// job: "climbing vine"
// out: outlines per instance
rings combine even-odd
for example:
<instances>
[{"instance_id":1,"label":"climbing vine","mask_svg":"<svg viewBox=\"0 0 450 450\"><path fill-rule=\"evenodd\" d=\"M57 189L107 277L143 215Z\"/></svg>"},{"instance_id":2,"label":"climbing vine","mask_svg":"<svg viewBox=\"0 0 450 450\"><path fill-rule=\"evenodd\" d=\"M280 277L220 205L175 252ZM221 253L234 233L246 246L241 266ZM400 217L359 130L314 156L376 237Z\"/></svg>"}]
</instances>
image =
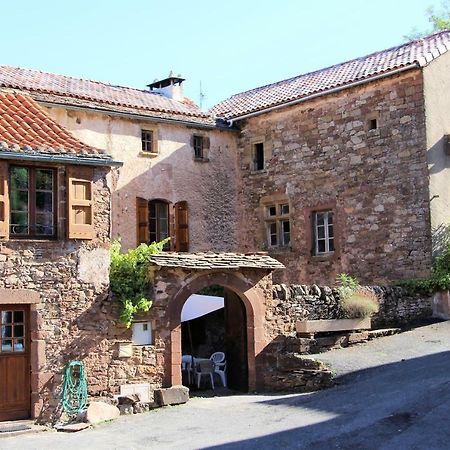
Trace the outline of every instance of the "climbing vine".
<instances>
[{"instance_id":1,"label":"climbing vine","mask_svg":"<svg viewBox=\"0 0 450 450\"><path fill-rule=\"evenodd\" d=\"M169 240L169 238L160 242L149 244L140 244L137 248L131 249L122 254L120 241L114 241L111 246L110 285L112 291L121 303L120 319L129 329L135 315L139 312L148 312L152 304L151 300L148 296L148 273L149 259L151 255L162 252L164 246Z\"/></svg>"}]
</instances>

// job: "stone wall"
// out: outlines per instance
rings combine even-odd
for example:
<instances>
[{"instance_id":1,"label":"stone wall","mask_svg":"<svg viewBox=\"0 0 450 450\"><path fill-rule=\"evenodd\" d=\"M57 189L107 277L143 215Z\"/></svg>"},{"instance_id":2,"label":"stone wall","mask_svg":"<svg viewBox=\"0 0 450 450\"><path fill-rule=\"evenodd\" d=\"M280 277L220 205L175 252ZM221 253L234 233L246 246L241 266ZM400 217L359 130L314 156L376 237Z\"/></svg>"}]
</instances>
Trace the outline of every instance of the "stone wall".
<instances>
[{"instance_id":1,"label":"stone wall","mask_svg":"<svg viewBox=\"0 0 450 450\"><path fill-rule=\"evenodd\" d=\"M410 70L402 74L373 82L250 118L241 122L241 135L238 148L242 197L240 224L242 251L254 251L268 248L264 220L267 215L263 205L283 199L290 205L290 245L284 248L269 248L269 254L285 264L287 269L274 274L274 282L331 284L337 274L344 272L354 274L365 283L383 284L402 279L426 275L431 267L431 240L423 86L421 70ZM335 212L334 230L336 250L331 254L319 257L312 254L312 211L329 209ZM264 142L267 161L265 170L253 172L251 160L252 145L256 142ZM370 119L377 119L377 129L369 129Z\"/></svg>"},{"instance_id":2,"label":"stone wall","mask_svg":"<svg viewBox=\"0 0 450 450\"><path fill-rule=\"evenodd\" d=\"M291 336L295 335L295 325L297 321L304 320L333 319L344 318L340 307L338 290L326 286L310 285L273 285L273 297L272 304L267 311L267 326L275 335L280 334ZM400 326L432 317L432 298L418 295L410 295L403 289L399 287L372 286L365 288L374 291L379 299L380 311L372 317L372 327L377 328L387 326Z\"/></svg>"}]
</instances>

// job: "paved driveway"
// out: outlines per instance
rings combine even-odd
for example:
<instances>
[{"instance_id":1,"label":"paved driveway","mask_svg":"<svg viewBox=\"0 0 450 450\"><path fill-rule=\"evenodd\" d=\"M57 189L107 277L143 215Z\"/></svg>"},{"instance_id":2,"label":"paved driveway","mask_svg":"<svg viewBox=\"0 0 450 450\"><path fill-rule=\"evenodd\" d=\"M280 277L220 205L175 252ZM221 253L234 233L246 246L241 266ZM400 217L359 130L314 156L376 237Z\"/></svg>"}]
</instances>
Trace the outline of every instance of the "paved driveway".
<instances>
[{"instance_id":1,"label":"paved driveway","mask_svg":"<svg viewBox=\"0 0 450 450\"><path fill-rule=\"evenodd\" d=\"M128 416L80 433L66 434L51 432L0 439L0 449L134 449L151 448L166 449L222 448L265 449L292 448L321 450L340 449L430 450L450 448L450 322L442 322L398 335L383 338L355 347L322 354L321 358L330 362L341 377L339 385L329 390L310 394L290 395L247 395L216 398L194 398L185 405L160 409L132 417Z\"/></svg>"}]
</instances>

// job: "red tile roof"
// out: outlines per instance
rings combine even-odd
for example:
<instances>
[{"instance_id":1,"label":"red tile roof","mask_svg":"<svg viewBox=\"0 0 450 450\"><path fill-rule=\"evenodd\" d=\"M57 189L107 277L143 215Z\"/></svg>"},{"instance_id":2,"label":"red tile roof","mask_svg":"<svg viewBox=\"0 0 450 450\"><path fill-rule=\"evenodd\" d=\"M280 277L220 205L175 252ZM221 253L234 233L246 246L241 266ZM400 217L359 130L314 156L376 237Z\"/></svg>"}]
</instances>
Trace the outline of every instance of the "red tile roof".
<instances>
[{"instance_id":1,"label":"red tile roof","mask_svg":"<svg viewBox=\"0 0 450 450\"><path fill-rule=\"evenodd\" d=\"M30 153L57 154L65 154L73 156L110 158L105 152L86 145L74 137L66 130L55 122L31 97L19 94L5 93L0 93L0 151L8 151Z\"/></svg>"},{"instance_id":2,"label":"red tile roof","mask_svg":"<svg viewBox=\"0 0 450 450\"><path fill-rule=\"evenodd\" d=\"M15 67L5 66L0 66L0 86L29 92L37 101L60 101L61 103L82 105L90 107L102 107L109 110L139 114L159 116L161 114L167 118L188 120L189 117L194 121L204 121L211 122L210 116L199 109L193 102L188 99L184 102L174 100L157 93L133 88L113 85L97 81L85 80L62 75Z\"/></svg>"},{"instance_id":3,"label":"red tile roof","mask_svg":"<svg viewBox=\"0 0 450 450\"><path fill-rule=\"evenodd\" d=\"M214 106L210 111L214 116L226 119L233 119L254 112L263 111L268 108L279 105L318 93L326 93L331 89L362 80L370 81L372 77L404 67L422 67L450 49L450 31L443 31L433 35L395 47L316 71L240 93L233 96Z\"/></svg>"}]
</instances>

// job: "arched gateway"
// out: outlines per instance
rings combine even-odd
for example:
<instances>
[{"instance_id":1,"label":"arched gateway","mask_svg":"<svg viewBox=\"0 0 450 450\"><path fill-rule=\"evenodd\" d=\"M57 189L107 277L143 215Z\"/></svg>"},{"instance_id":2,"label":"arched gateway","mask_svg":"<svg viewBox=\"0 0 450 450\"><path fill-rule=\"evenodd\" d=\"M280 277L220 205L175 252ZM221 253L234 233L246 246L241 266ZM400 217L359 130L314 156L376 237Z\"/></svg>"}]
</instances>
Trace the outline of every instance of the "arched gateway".
<instances>
[{"instance_id":1,"label":"arched gateway","mask_svg":"<svg viewBox=\"0 0 450 450\"><path fill-rule=\"evenodd\" d=\"M154 301L152 309L156 314L156 326L160 331L159 335L164 347L164 386L181 385L181 312L184 304L190 295L211 285L220 285L240 299L244 306L246 333L241 334L246 337L245 347L247 356L248 381L247 385L249 390L259 389L263 384L257 365L257 357L267 344L268 339L265 332L266 316L266 306L272 298L272 270L284 268L281 263L265 254L203 253L188 254L184 253L163 253L151 256L150 265Z\"/></svg>"}]
</instances>

